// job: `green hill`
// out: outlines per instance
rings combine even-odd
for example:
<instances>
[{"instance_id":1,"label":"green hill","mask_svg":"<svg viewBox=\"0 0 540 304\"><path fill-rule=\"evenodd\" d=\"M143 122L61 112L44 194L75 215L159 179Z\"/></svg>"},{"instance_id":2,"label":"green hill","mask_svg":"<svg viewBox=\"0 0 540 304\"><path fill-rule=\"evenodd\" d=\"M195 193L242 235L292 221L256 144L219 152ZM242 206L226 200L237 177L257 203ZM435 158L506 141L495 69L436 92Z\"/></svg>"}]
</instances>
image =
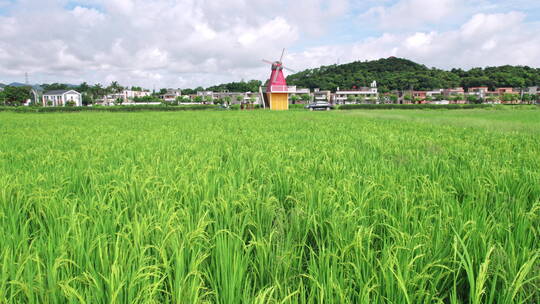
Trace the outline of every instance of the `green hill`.
<instances>
[{"instance_id":1,"label":"green hill","mask_svg":"<svg viewBox=\"0 0 540 304\"><path fill-rule=\"evenodd\" d=\"M474 86L505 87L520 87L540 85L540 69L523 66L508 66L481 68L475 68L467 71L459 69L454 69L450 71L427 67L406 59L391 57L390 58L363 62L359 61L346 64L325 66L318 68L310 69L288 76L287 81L289 85L295 85L300 87L317 88L324 90L349 89L355 87L367 86L376 79L379 89L383 92L390 90L406 90L412 88L416 90L424 90L462 86L466 88Z\"/></svg>"}]
</instances>

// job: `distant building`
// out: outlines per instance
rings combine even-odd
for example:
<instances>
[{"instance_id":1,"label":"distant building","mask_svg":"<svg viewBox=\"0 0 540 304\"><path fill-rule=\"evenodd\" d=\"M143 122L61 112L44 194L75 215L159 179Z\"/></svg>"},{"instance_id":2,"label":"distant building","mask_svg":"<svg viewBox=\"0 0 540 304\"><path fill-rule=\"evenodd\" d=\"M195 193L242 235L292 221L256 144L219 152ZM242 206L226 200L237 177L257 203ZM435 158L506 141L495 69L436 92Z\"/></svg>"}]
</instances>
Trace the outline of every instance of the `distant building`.
<instances>
[{"instance_id":1,"label":"distant building","mask_svg":"<svg viewBox=\"0 0 540 304\"><path fill-rule=\"evenodd\" d=\"M479 97L480 99L484 99L488 96L490 95L489 92L489 88L487 87L472 87L468 89L467 94L470 95L475 95Z\"/></svg>"},{"instance_id":2,"label":"distant building","mask_svg":"<svg viewBox=\"0 0 540 304\"><path fill-rule=\"evenodd\" d=\"M458 88L451 88L443 89L443 95L448 98L449 97L461 95L463 95L465 94L465 90L461 87L456 87Z\"/></svg>"},{"instance_id":3,"label":"distant building","mask_svg":"<svg viewBox=\"0 0 540 304\"><path fill-rule=\"evenodd\" d=\"M51 91L44 92L42 98L43 106L66 106L69 102L73 102L75 106L82 106L82 94L74 90L55 90Z\"/></svg>"},{"instance_id":4,"label":"distant building","mask_svg":"<svg viewBox=\"0 0 540 304\"><path fill-rule=\"evenodd\" d=\"M334 96L334 103L339 104L351 103L355 103L362 100L368 103L374 103L378 102L378 93L377 84L374 80L369 87L354 88L350 90L341 90L338 88Z\"/></svg>"},{"instance_id":5,"label":"distant building","mask_svg":"<svg viewBox=\"0 0 540 304\"><path fill-rule=\"evenodd\" d=\"M500 95L505 94L518 94L521 92L517 91L516 91L512 88L497 88L495 92Z\"/></svg>"},{"instance_id":6,"label":"distant building","mask_svg":"<svg viewBox=\"0 0 540 304\"><path fill-rule=\"evenodd\" d=\"M230 98L230 104L239 104L243 102L248 102L249 98L246 93L238 92L212 92L212 94L208 94L198 95L201 96L212 96L212 99L220 99L224 100L228 98L229 100Z\"/></svg>"},{"instance_id":7,"label":"distant building","mask_svg":"<svg viewBox=\"0 0 540 304\"><path fill-rule=\"evenodd\" d=\"M197 96L201 96L204 97L209 96L213 97L214 96L214 92L212 91L197 91Z\"/></svg>"},{"instance_id":8,"label":"distant building","mask_svg":"<svg viewBox=\"0 0 540 304\"><path fill-rule=\"evenodd\" d=\"M245 100L249 102L253 102L255 104L262 104L263 102L261 98L261 94L257 92L249 92L245 93L246 98Z\"/></svg>"},{"instance_id":9,"label":"distant building","mask_svg":"<svg viewBox=\"0 0 540 304\"><path fill-rule=\"evenodd\" d=\"M524 94L540 94L540 87L536 86L532 86L532 87L525 88L523 91Z\"/></svg>"},{"instance_id":10,"label":"distant building","mask_svg":"<svg viewBox=\"0 0 540 304\"><path fill-rule=\"evenodd\" d=\"M489 88L484 86L480 87L472 87L468 89L468 93L487 93L489 90Z\"/></svg>"},{"instance_id":11,"label":"distant building","mask_svg":"<svg viewBox=\"0 0 540 304\"><path fill-rule=\"evenodd\" d=\"M135 98L137 98L146 97L151 95L151 92L149 91L137 91L129 90L125 90L121 93L123 93L125 99L127 100L131 100Z\"/></svg>"},{"instance_id":12,"label":"distant building","mask_svg":"<svg viewBox=\"0 0 540 304\"><path fill-rule=\"evenodd\" d=\"M167 89L167 92L164 94L160 95L160 99L162 99L165 101L175 101L177 97L180 97L181 95L181 90L179 89Z\"/></svg>"},{"instance_id":13,"label":"distant building","mask_svg":"<svg viewBox=\"0 0 540 304\"><path fill-rule=\"evenodd\" d=\"M145 91L123 90L123 91L106 95L100 103L105 105L109 105L113 104L119 100L123 103L127 103L131 102L135 98L145 97L151 95L151 92L147 91L146 91Z\"/></svg>"},{"instance_id":14,"label":"distant building","mask_svg":"<svg viewBox=\"0 0 540 304\"><path fill-rule=\"evenodd\" d=\"M299 97L303 95L311 95L311 92L309 88L299 88L295 86L288 86L289 97L289 101L290 101L292 96L296 96ZM303 102L300 100L298 100L298 102Z\"/></svg>"},{"instance_id":15,"label":"distant building","mask_svg":"<svg viewBox=\"0 0 540 304\"><path fill-rule=\"evenodd\" d=\"M434 97L438 95L444 95L443 92L445 90L441 89L437 89L435 90L427 91L426 94L426 96L430 97Z\"/></svg>"},{"instance_id":16,"label":"distant building","mask_svg":"<svg viewBox=\"0 0 540 304\"><path fill-rule=\"evenodd\" d=\"M334 102L332 93L328 90L323 90L321 91L320 89L316 88L313 93L313 101L316 102Z\"/></svg>"},{"instance_id":17,"label":"distant building","mask_svg":"<svg viewBox=\"0 0 540 304\"><path fill-rule=\"evenodd\" d=\"M419 100L421 101L425 101L428 95L427 96L427 91L412 91L412 96L414 100L413 101Z\"/></svg>"}]
</instances>

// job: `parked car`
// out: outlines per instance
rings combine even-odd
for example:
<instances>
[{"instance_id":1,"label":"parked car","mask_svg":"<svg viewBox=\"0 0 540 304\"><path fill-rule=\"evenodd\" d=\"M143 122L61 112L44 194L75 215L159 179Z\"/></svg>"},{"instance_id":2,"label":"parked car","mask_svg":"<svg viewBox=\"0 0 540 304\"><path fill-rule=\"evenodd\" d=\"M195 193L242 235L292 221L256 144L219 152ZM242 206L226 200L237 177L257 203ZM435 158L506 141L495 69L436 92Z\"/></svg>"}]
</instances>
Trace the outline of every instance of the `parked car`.
<instances>
[{"instance_id":1,"label":"parked car","mask_svg":"<svg viewBox=\"0 0 540 304\"><path fill-rule=\"evenodd\" d=\"M322 101L318 101L307 105L306 104L305 109L309 109L310 111L319 110L329 110L334 109L334 106L331 104L327 102Z\"/></svg>"}]
</instances>

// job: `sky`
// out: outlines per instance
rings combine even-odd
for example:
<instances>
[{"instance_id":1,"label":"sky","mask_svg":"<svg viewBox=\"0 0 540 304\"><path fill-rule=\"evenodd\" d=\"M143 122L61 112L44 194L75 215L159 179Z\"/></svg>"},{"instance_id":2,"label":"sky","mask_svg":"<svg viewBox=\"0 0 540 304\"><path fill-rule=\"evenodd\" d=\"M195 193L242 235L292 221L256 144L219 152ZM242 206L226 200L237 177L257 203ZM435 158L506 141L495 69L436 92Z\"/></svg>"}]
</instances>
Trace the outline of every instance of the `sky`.
<instances>
[{"instance_id":1,"label":"sky","mask_svg":"<svg viewBox=\"0 0 540 304\"><path fill-rule=\"evenodd\" d=\"M433 67L446 69L494 66L509 64L540 67L540 1L536 0L250 0L0 0L0 83L23 82L27 72L31 83L46 83L59 82L77 84L82 82L108 84L114 80L125 86L183 88L204 87L227 82L255 79L264 80L270 75L270 67L260 59L277 60L285 47L284 65L296 71L332 64L378 59L393 56L405 58Z\"/></svg>"}]
</instances>

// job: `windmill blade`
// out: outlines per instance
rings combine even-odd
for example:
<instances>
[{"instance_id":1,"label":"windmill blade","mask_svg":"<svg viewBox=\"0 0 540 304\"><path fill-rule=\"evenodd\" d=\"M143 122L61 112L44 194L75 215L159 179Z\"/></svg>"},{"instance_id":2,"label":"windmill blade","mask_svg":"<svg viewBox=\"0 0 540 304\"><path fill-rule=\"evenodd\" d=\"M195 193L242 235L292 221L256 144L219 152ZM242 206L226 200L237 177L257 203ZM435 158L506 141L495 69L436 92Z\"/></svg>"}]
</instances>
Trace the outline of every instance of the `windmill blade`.
<instances>
[{"instance_id":1,"label":"windmill blade","mask_svg":"<svg viewBox=\"0 0 540 304\"><path fill-rule=\"evenodd\" d=\"M273 64L274 62L264 59L262 59L262 61L269 64Z\"/></svg>"},{"instance_id":2,"label":"windmill blade","mask_svg":"<svg viewBox=\"0 0 540 304\"><path fill-rule=\"evenodd\" d=\"M284 66L281 67L291 72L295 73L298 72L294 70L286 67Z\"/></svg>"},{"instance_id":3,"label":"windmill blade","mask_svg":"<svg viewBox=\"0 0 540 304\"><path fill-rule=\"evenodd\" d=\"M285 48L283 48L282 53L280 58L280 62L282 62L284 56Z\"/></svg>"}]
</instances>

